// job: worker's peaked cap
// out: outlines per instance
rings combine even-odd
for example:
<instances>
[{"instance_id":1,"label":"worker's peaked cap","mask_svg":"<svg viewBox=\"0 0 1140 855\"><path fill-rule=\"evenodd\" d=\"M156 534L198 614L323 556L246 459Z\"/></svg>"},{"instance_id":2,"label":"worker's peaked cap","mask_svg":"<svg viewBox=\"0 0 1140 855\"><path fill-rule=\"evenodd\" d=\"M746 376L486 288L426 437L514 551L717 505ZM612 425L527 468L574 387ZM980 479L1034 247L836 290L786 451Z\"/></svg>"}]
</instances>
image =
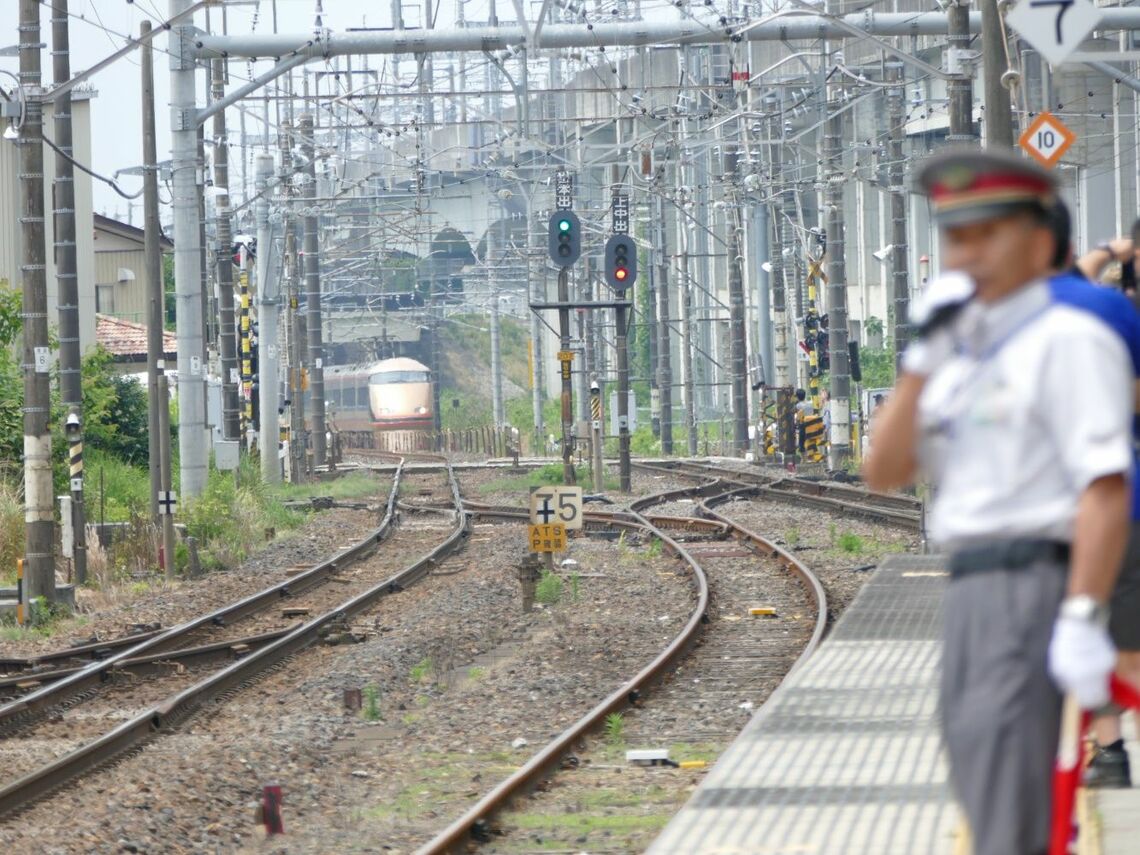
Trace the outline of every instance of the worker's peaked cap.
<instances>
[{"instance_id":1,"label":"worker's peaked cap","mask_svg":"<svg viewBox=\"0 0 1140 855\"><path fill-rule=\"evenodd\" d=\"M959 148L945 151L928 158L919 165L915 178L916 189L930 198L935 221L941 227L964 225L1005 216L1020 210L1049 211L1057 197L1057 185L1053 174L1028 159L1008 150L998 149L984 150Z\"/></svg>"}]
</instances>

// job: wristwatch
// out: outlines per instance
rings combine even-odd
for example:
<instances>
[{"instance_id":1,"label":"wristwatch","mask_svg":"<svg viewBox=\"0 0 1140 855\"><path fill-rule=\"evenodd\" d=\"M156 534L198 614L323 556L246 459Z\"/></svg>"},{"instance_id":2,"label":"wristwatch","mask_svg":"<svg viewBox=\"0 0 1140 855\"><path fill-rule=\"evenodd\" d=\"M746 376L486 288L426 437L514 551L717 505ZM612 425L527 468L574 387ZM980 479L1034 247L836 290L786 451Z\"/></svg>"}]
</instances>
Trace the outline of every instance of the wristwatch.
<instances>
[{"instance_id":1,"label":"wristwatch","mask_svg":"<svg viewBox=\"0 0 1140 855\"><path fill-rule=\"evenodd\" d=\"M1089 595L1082 594L1068 597L1062 601L1059 612L1060 616L1079 620L1097 625L1101 627L1107 627L1109 614L1107 606Z\"/></svg>"}]
</instances>

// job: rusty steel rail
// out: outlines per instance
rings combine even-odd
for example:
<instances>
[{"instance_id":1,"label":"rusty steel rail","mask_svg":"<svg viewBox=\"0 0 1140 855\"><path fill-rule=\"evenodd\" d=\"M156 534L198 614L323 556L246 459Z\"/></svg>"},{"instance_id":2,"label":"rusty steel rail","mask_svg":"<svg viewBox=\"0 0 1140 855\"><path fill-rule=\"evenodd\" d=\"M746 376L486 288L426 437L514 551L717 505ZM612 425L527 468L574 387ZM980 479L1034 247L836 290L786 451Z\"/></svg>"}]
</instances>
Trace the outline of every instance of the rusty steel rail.
<instances>
[{"instance_id":1,"label":"rusty steel rail","mask_svg":"<svg viewBox=\"0 0 1140 855\"><path fill-rule=\"evenodd\" d=\"M826 484L789 477L777 477L707 464L677 461L666 463L633 463L639 468L658 473L671 472L685 477L705 479L716 478L722 483L738 486L737 496L742 498L746 495L742 488L749 488L753 495L827 510L847 516L861 518L914 531L920 531L922 526L921 502L911 497L875 492L843 485ZM685 489L672 491L678 498L688 495ZM709 489L707 484L697 489Z\"/></svg>"},{"instance_id":2,"label":"rusty steel rail","mask_svg":"<svg viewBox=\"0 0 1140 855\"><path fill-rule=\"evenodd\" d=\"M661 539L667 549L688 565L697 594L697 604L682 630L657 657L534 755L527 763L490 791L436 837L416 850L416 855L436 855L453 852L466 852L473 839L485 837L489 820L515 797L531 788L549 774L580 739L603 725L606 715L622 709L641 697L650 686L668 673L695 642L703 626L709 603L708 580L701 566L685 549L640 512L653 504L700 494L705 497L734 494L735 490L712 481L700 487L666 491L633 502L628 511L592 512L598 523L645 531ZM725 531L762 546L762 550L776 557L799 577L816 600L818 617L813 634L793 667L797 667L813 653L822 635L827 613L826 596L820 583L811 571L786 552L708 508L704 508ZM476 516L509 519L530 519L527 510L499 506L476 512Z\"/></svg>"},{"instance_id":3,"label":"rusty steel rail","mask_svg":"<svg viewBox=\"0 0 1140 855\"><path fill-rule=\"evenodd\" d=\"M54 662L63 662L87 655L96 657L97 661L75 672L68 683L53 685L53 693L21 699L19 707L12 704L0 706L0 733L15 719L49 707L66 699L64 691L70 689L72 694L78 694L103 681L105 674L123 660L169 649L194 630L210 626L224 626L265 609L326 582L331 576L371 554L379 544L389 536L396 516L396 504L399 488L404 472L401 464L395 473L386 503L384 515L378 527L352 547L305 571L240 600L168 629L65 649L23 659L0 660L2 670L27 669ZM102 655L115 650L122 651L108 656Z\"/></svg>"},{"instance_id":4,"label":"rusty steel rail","mask_svg":"<svg viewBox=\"0 0 1140 855\"><path fill-rule=\"evenodd\" d=\"M456 509L456 527L444 542L398 573L325 613L307 622L244 658L204 679L116 727L101 737L30 773L0 789L0 816L6 815L51 792L81 775L114 760L124 752L137 747L160 732L168 730L189 717L206 703L245 686L266 670L287 660L315 642L321 630L365 610L382 597L396 593L424 578L443 557L461 547L470 533L470 517L464 510L454 473L449 471L449 482ZM396 492L395 487L389 505L392 509ZM361 545L372 544L371 534Z\"/></svg>"},{"instance_id":5,"label":"rusty steel rail","mask_svg":"<svg viewBox=\"0 0 1140 855\"><path fill-rule=\"evenodd\" d=\"M214 661L240 658L251 651L282 637L288 633L289 629L279 629L256 635L215 642L127 659L116 663L106 678L112 681L117 675L127 673L136 676L168 671L171 665L198 665ZM27 673L0 678L0 691L20 690L26 686L30 689L70 676L82 670L83 665L46 671Z\"/></svg>"}]
</instances>

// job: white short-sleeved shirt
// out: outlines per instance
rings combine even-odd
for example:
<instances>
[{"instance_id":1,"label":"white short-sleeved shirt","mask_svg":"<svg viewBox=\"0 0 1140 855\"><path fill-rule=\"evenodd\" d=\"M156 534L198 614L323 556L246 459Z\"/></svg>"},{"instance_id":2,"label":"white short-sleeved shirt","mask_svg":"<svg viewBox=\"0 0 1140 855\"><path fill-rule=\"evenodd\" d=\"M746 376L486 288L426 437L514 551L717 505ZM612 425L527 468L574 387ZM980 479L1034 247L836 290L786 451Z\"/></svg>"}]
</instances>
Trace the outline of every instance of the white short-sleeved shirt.
<instances>
[{"instance_id":1,"label":"white short-sleeved shirt","mask_svg":"<svg viewBox=\"0 0 1140 855\"><path fill-rule=\"evenodd\" d=\"M947 549L992 539L1037 538L1071 541L1079 496L1093 480L1106 475L1131 472L1132 369L1129 357L1118 335L1088 312L1052 301L1049 287L1042 282L1025 287L996 304L971 303L949 326L935 334L951 337L957 354L930 376L919 399L919 461L936 489L928 526L932 539Z\"/></svg>"}]
</instances>

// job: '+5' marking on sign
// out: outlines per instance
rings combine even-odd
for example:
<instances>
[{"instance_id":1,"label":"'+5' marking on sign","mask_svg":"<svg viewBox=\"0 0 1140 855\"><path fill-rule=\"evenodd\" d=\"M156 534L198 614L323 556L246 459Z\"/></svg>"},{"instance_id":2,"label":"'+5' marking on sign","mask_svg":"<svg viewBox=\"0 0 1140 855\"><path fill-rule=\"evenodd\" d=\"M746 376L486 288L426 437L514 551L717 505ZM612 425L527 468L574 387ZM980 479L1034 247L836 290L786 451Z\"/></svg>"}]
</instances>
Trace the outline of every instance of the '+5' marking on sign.
<instances>
[{"instance_id":1,"label":"'+5' marking on sign","mask_svg":"<svg viewBox=\"0 0 1140 855\"><path fill-rule=\"evenodd\" d=\"M550 520L556 513L555 509L551 507L549 499L544 498L541 505L536 512L536 515L541 517L544 524L548 524Z\"/></svg>"}]
</instances>

